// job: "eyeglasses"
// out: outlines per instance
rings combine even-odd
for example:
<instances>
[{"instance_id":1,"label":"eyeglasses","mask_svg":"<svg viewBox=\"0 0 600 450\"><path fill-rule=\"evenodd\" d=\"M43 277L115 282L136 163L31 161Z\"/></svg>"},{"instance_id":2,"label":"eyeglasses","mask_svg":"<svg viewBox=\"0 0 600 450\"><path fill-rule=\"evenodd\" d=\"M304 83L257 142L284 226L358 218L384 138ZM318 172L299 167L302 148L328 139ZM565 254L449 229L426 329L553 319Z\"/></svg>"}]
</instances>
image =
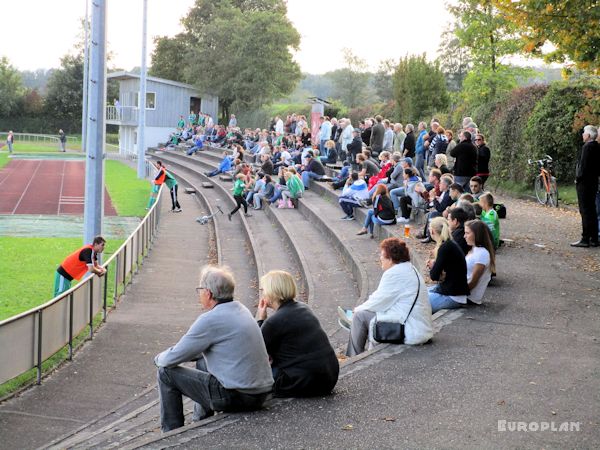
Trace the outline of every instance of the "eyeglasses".
<instances>
[{"instance_id":1,"label":"eyeglasses","mask_svg":"<svg viewBox=\"0 0 600 450\"><path fill-rule=\"evenodd\" d=\"M201 286L195 288L198 295L200 295L201 292L204 288L204 290L208 290L208 288Z\"/></svg>"},{"instance_id":2,"label":"eyeglasses","mask_svg":"<svg viewBox=\"0 0 600 450\"><path fill-rule=\"evenodd\" d=\"M477 138L476 137L475 141L483 141L483 139Z\"/></svg>"}]
</instances>

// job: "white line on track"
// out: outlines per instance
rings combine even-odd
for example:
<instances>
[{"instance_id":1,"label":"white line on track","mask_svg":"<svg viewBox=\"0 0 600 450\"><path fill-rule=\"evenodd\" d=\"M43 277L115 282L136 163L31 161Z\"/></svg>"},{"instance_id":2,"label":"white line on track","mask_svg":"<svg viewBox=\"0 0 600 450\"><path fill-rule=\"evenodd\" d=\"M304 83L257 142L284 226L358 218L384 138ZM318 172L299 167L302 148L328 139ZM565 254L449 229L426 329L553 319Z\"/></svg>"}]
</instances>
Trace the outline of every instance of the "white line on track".
<instances>
[{"instance_id":1,"label":"white line on track","mask_svg":"<svg viewBox=\"0 0 600 450\"><path fill-rule=\"evenodd\" d=\"M59 200L57 208L57 215L60 215L60 211L62 198L62 194L64 182L65 172L66 161L63 161L62 171L61 176L61 182L59 194Z\"/></svg>"},{"instance_id":2,"label":"white line on track","mask_svg":"<svg viewBox=\"0 0 600 450\"><path fill-rule=\"evenodd\" d=\"M8 171L9 172L5 178L0 181L0 187L8 178L9 180L10 176L17 172L21 165L23 165L23 160L16 160L10 169L7 170L6 167L2 170Z\"/></svg>"},{"instance_id":3,"label":"white line on track","mask_svg":"<svg viewBox=\"0 0 600 450\"><path fill-rule=\"evenodd\" d=\"M21 202L25 195L34 178L38 171L40 166L41 166L42 161L40 160L29 181L20 198L12 212L14 215L16 211Z\"/></svg>"}]
</instances>

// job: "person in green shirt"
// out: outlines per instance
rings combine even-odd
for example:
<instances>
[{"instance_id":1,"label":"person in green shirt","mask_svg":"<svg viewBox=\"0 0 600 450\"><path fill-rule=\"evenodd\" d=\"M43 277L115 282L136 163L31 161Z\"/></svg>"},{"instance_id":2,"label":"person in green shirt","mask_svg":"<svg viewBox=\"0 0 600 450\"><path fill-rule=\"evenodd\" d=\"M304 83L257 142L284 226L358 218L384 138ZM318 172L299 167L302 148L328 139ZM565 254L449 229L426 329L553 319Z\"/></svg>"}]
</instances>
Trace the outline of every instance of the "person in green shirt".
<instances>
[{"instance_id":1,"label":"person in green shirt","mask_svg":"<svg viewBox=\"0 0 600 450\"><path fill-rule=\"evenodd\" d=\"M183 114L182 116L181 114L178 122L177 127L178 128L183 129L185 126L185 122Z\"/></svg>"},{"instance_id":2,"label":"person in green shirt","mask_svg":"<svg viewBox=\"0 0 600 450\"><path fill-rule=\"evenodd\" d=\"M284 173L284 177L286 181L286 189L282 189L282 200L279 208L291 208L296 207L297 203L297 199L301 197L304 191L304 185L298 175L294 168L288 168Z\"/></svg>"},{"instance_id":3,"label":"person in green shirt","mask_svg":"<svg viewBox=\"0 0 600 450\"><path fill-rule=\"evenodd\" d=\"M483 222L487 225L491 232L495 249L499 248L500 238L500 228L499 219L497 213L494 208L494 199L491 193L487 192L480 196L479 202L482 208L482 212L480 218Z\"/></svg>"},{"instance_id":4,"label":"person in green shirt","mask_svg":"<svg viewBox=\"0 0 600 450\"><path fill-rule=\"evenodd\" d=\"M245 217L252 217L248 212L248 204L245 199L243 194L246 189L247 185L245 181L245 174L240 173L236 176L236 180L233 187L233 196L236 202L236 207L228 214L228 218L231 222L232 217L243 205Z\"/></svg>"},{"instance_id":5,"label":"person in green shirt","mask_svg":"<svg viewBox=\"0 0 600 450\"><path fill-rule=\"evenodd\" d=\"M178 184L175 178L170 172L166 171L165 183L167 186L169 188L172 202L172 207L171 212L182 212L181 206L178 201Z\"/></svg>"}]
</instances>

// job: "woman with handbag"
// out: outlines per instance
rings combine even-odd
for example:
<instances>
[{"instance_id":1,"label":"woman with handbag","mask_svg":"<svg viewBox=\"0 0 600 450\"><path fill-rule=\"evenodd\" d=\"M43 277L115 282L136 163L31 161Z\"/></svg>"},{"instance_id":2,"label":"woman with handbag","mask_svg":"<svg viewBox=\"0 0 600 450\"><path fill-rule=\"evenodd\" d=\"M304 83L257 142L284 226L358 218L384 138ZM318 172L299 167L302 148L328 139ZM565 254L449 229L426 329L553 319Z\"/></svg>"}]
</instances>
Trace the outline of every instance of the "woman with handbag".
<instances>
[{"instance_id":1,"label":"woman with handbag","mask_svg":"<svg viewBox=\"0 0 600 450\"><path fill-rule=\"evenodd\" d=\"M378 287L364 303L355 308L352 317L347 355L354 356L364 351L371 326L374 340L380 342L401 343L416 345L428 342L433 336L433 329L431 309L427 293L427 289L421 276L410 261L410 255L409 250L405 242L397 238L387 238L380 243L380 259L381 267L384 272ZM378 341L378 329L383 334Z\"/></svg>"}]
</instances>

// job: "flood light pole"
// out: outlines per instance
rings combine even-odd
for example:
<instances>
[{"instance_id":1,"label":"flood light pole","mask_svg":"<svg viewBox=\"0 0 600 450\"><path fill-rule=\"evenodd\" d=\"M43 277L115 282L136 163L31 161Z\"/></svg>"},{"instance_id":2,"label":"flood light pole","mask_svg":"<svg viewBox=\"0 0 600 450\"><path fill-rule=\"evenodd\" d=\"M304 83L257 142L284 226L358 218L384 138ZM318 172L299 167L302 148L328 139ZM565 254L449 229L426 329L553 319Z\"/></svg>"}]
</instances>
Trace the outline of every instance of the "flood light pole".
<instances>
[{"instance_id":1,"label":"flood light pole","mask_svg":"<svg viewBox=\"0 0 600 450\"><path fill-rule=\"evenodd\" d=\"M83 73L83 89L82 112L82 150L85 154L86 149L87 127L88 105L88 84L89 50L89 40L88 36L89 22L89 0L85 0L85 11L84 34L84 50Z\"/></svg>"},{"instance_id":2,"label":"flood light pole","mask_svg":"<svg viewBox=\"0 0 600 450\"><path fill-rule=\"evenodd\" d=\"M84 214L84 243L90 244L94 237L102 233L104 178L104 166L105 110L106 88L106 0L92 0L90 60L88 91L89 97L87 119L86 160L85 197Z\"/></svg>"},{"instance_id":3,"label":"flood light pole","mask_svg":"<svg viewBox=\"0 0 600 450\"><path fill-rule=\"evenodd\" d=\"M137 175L139 179L145 178L145 128L146 106L146 87L147 67L146 60L147 38L147 0L143 0L143 18L142 41L142 55L141 62L140 85L139 99L138 104L139 108L137 142L137 155L138 159L137 170Z\"/></svg>"}]
</instances>

